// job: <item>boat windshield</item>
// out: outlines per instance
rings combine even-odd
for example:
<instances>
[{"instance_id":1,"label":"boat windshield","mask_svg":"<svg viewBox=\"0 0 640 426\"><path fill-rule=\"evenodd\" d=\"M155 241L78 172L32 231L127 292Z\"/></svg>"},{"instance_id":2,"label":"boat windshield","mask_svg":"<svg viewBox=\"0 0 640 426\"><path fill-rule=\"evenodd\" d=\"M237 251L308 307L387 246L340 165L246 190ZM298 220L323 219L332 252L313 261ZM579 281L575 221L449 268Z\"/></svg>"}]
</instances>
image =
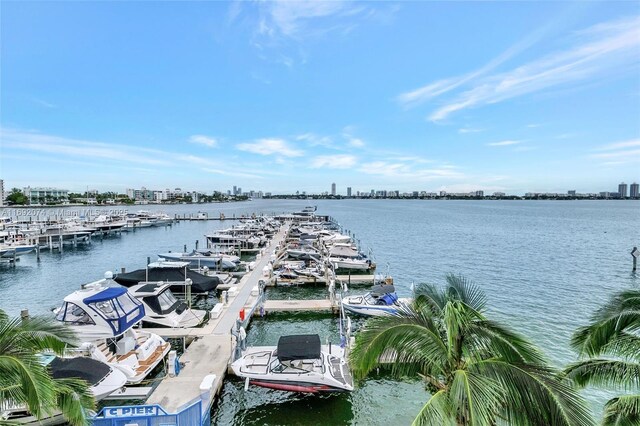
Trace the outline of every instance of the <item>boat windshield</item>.
<instances>
[{"instance_id":1,"label":"boat windshield","mask_svg":"<svg viewBox=\"0 0 640 426\"><path fill-rule=\"evenodd\" d=\"M176 298L171 291L165 291L158 296L158 301L162 312L166 312L170 310L177 302Z\"/></svg>"},{"instance_id":2,"label":"boat windshield","mask_svg":"<svg viewBox=\"0 0 640 426\"><path fill-rule=\"evenodd\" d=\"M65 302L58 312L56 316L56 320L67 323L71 324L80 325L91 325L95 324L87 312L80 307L70 302Z\"/></svg>"},{"instance_id":3,"label":"boat windshield","mask_svg":"<svg viewBox=\"0 0 640 426\"><path fill-rule=\"evenodd\" d=\"M109 295L103 298L97 297L85 299L85 301L89 307L99 314L102 318L106 320L114 332L114 337L123 333L144 317L144 309L141 303L133 298L128 292L121 292L115 289L120 294L114 297L115 293Z\"/></svg>"}]
</instances>

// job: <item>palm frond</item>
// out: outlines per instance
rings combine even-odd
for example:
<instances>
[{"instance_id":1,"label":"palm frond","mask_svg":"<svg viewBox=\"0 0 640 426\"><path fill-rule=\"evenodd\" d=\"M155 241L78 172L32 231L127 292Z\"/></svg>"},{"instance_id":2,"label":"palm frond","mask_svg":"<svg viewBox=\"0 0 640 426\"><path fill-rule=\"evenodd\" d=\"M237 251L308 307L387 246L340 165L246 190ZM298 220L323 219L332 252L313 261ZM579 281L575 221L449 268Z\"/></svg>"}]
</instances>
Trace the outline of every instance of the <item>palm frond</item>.
<instances>
[{"instance_id":1,"label":"palm frond","mask_svg":"<svg viewBox=\"0 0 640 426\"><path fill-rule=\"evenodd\" d=\"M625 311L640 311L640 290L636 289L626 289L628 290L623 290L616 293L609 299L605 305L598 309L591 319L592 323L600 322L612 317L616 316Z\"/></svg>"},{"instance_id":2,"label":"palm frond","mask_svg":"<svg viewBox=\"0 0 640 426\"><path fill-rule=\"evenodd\" d=\"M640 424L640 395L625 395L609 400L605 405L602 426L636 426Z\"/></svg>"},{"instance_id":3,"label":"palm frond","mask_svg":"<svg viewBox=\"0 0 640 426\"><path fill-rule=\"evenodd\" d=\"M383 317L370 320L363 329L356 335L355 344L349 355L350 362L355 376L361 378L377 367L391 366L392 375L401 376L419 373L429 375L442 374L442 366L446 364L447 356L447 351L436 329L428 323L421 322L419 316L403 316L401 317Z\"/></svg>"},{"instance_id":4,"label":"palm frond","mask_svg":"<svg viewBox=\"0 0 640 426\"><path fill-rule=\"evenodd\" d=\"M503 409L503 415L508 424L527 426L547 425L566 426L586 426L594 424L592 416L587 407L585 402L569 384L560 380L554 370L547 367L528 364L516 364L498 359L488 359L468 365L469 371L480 374L500 382L505 394Z\"/></svg>"},{"instance_id":5,"label":"palm frond","mask_svg":"<svg viewBox=\"0 0 640 426\"><path fill-rule=\"evenodd\" d=\"M66 379L56 379L57 407L62 413L66 420L73 426L86 426L89 422L89 417L88 410L95 410L95 400L92 394L88 389L87 383L83 380L66 378Z\"/></svg>"},{"instance_id":6,"label":"palm frond","mask_svg":"<svg viewBox=\"0 0 640 426\"><path fill-rule=\"evenodd\" d=\"M589 359L570 364L564 371L564 375L579 386L584 387L590 385L627 389L640 389L640 364L633 362L622 360L600 359Z\"/></svg>"},{"instance_id":7,"label":"palm frond","mask_svg":"<svg viewBox=\"0 0 640 426\"><path fill-rule=\"evenodd\" d=\"M457 423L453 414L447 392L440 390L433 395L420 411L411 426L457 426Z\"/></svg>"},{"instance_id":8,"label":"palm frond","mask_svg":"<svg viewBox=\"0 0 640 426\"><path fill-rule=\"evenodd\" d=\"M542 352L524 337L519 334L496 322L486 319L479 321L474 321L467 330L466 339L469 344L465 346L465 356L476 360L495 357L518 363L524 363L545 364L546 360Z\"/></svg>"},{"instance_id":9,"label":"palm frond","mask_svg":"<svg viewBox=\"0 0 640 426\"><path fill-rule=\"evenodd\" d=\"M0 393L1 400L7 399L24 404L29 408L29 411L37 417L41 416L47 408L51 408L55 403L55 387L51 378L47 370L34 356L18 358L5 355L0 355L0 376L4 377L3 382L13 381L19 385L19 391L12 387L3 389Z\"/></svg>"},{"instance_id":10,"label":"palm frond","mask_svg":"<svg viewBox=\"0 0 640 426\"><path fill-rule=\"evenodd\" d=\"M461 275L450 274L446 274L447 290L446 290L449 300L459 300L480 313L484 310L486 303L486 296L482 290L469 279Z\"/></svg>"},{"instance_id":11,"label":"palm frond","mask_svg":"<svg viewBox=\"0 0 640 426\"><path fill-rule=\"evenodd\" d=\"M463 370L456 370L454 376L449 393L451 404L458 422L470 426L483 426L493 424L502 404L504 398L504 394L498 381L483 376L478 374Z\"/></svg>"},{"instance_id":12,"label":"palm frond","mask_svg":"<svg viewBox=\"0 0 640 426\"><path fill-rule=\"evenodd\" d=\"M630 330L634 330L640 327L640 310L627 310L587 326L579 328L572 337L571 344L581 355L596 356L600 355L606 346L621 333Z\"/></svg>"}]
</instances>

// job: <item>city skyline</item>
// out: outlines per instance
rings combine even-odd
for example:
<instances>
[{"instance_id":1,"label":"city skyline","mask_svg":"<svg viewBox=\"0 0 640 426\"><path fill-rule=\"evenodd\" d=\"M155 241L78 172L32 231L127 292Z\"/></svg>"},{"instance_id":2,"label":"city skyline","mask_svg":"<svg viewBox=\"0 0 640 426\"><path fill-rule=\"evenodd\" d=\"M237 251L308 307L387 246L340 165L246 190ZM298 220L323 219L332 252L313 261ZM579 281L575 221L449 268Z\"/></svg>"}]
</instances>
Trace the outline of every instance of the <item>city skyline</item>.
<instances>
[{"instance_id":1,"label":"city skyline","mask_svg":"<svg viewBox=\"0 0 640 426\"><path fill-rule=\"evenodd\" d=\"M634 3L359 3L327 2L213 3L76 3L4 2L1 19L3 63L0 84L0 179L4 179L5 191L29 185L63 187L76 192L89 188L124 191L135 182L137 187L162 188L179 186L202 190L238 187L277 193L322 193L334 181L342 194L378 188L391 190L504 193L614 191L620 182L635 182L640 164L640 78L640 17Z\"/></svg>"}]
</instances>

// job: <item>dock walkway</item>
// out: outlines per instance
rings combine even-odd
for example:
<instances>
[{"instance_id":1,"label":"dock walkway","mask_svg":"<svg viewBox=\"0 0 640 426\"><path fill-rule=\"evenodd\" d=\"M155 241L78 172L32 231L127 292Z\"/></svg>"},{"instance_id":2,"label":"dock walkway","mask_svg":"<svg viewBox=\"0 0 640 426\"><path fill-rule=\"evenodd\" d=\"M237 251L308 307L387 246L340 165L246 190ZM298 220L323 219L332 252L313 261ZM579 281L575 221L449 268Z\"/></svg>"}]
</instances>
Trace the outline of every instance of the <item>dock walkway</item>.
<instances>
[{"instance_id":1,"label":"dock walkway","mask_svg":"<svg viewBox=\"0 0 640 426\"><path fill-rule=\"evenodd\" d=\"M252 307L257 301L257 297L252 295L252 289L258 285L258 281L264 279L261 272L287 234L289 226L285 224L271 240L262 257L256 261L253 271L243 277L238 284L238 293L224 309L220 317L212 321L203 328L189 329L156 329L150 330L166 337L186 338L190 337L197 338L186 350L179 360L185 364L179 375L172 377L165 377L147 400L147 404L159 404L168 412L176 412L201 398L200 386L204 378L209 375L215 375L215 380L210 392L204 394L207 399L202 401L203 406L211 407L214 399L221 388L234 347L235 341L231 334L231 330L237 319L242 308Z\"/></svg>"}]
</instances>

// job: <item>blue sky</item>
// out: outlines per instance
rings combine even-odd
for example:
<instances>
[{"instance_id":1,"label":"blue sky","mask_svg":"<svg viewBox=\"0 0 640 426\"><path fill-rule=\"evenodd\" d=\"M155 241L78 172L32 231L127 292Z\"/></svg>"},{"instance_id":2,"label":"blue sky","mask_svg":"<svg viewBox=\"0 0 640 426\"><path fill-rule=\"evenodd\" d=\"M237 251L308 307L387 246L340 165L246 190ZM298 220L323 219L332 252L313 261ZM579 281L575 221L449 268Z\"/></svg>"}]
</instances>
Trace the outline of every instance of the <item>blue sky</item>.
<instances>
[{"instance_id":1,"label":"blue sky","mask_svg":"<svg viewBox=\"0 0 640 426\"><path fill-rule=\"evenodd\" d=\"M0 175L6 187L47 185L72 189L122 190L131 187L225 190L232 186L273 192L328 191L335 181L339 192L375 189L522 192L531 191L614 191L620 181L640 181L640 7L637 2L166 2L3 2L1 6Z\"/></svg>"}]
</instances>

